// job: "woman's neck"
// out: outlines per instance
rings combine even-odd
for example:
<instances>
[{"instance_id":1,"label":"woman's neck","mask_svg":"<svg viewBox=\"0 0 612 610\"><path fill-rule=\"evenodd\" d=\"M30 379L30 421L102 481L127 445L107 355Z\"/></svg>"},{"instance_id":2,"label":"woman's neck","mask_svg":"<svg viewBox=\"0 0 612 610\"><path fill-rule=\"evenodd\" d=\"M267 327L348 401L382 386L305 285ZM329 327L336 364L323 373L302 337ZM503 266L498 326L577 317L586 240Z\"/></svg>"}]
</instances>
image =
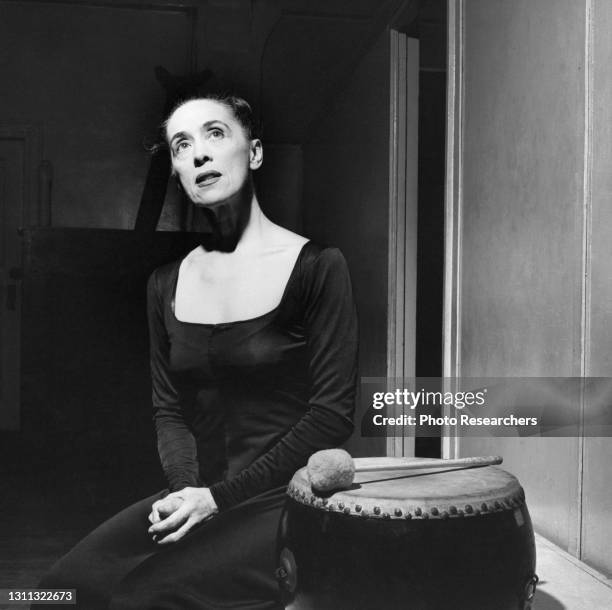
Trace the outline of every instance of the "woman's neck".
<instances>
[{"instance_id":1,"label":"woman's neck","mask_svg":"<svg viewBox=\"0 0 612 610\"><path fill-rule=\"evenodd\" d=\"M205 206L196 206L194 220L195 230L200 233L201 245L208 252L215 251L229 253L238 250L248 250L262 240L264 230L267 225L271 224L261 210L253 187L249 184L245 188L230 199Z\"/></svg>"},{"instance_id":2,"label":"woman's neck","mask_svg":"<svg viewBox=\"0 0 612 610\"><path fill-rule=\"evenodd\" d=\"M253 193L250 206L250 211L247 223L246 223L236 246L236 251L246 251L259 247L264 240L264 235L266 230L271 224L270 220L265 216L258 202L257 195Z\"/></svg>"}]
</instances>

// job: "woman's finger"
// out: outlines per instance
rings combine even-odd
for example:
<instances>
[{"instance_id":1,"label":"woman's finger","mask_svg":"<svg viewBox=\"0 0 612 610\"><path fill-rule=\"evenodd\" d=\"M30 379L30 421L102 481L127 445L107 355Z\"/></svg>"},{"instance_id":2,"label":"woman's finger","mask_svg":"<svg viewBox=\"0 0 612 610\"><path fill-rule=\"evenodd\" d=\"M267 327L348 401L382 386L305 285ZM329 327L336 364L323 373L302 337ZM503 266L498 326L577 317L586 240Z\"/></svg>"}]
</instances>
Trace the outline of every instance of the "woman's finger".
<instances>
[{"instance_id":1,"label":"woman's finger","mask_svg":"<svg viewBox=\"0 0 612 610\"><path fill-rule=\"evenodd\" d=\"M152 525L149 529L149 534L159 534L160 532L164 532L168 530L174 530L181 526L189 517L190 510L184 505L166 518Z\"/></svg>"},{"instance_id":2,"label":"woman's finger","mask_svg":"<svg viewBox=\"0 0 612 610\"><path fill-rule=\"evenodd\" d=\"M159 512L155 510L151 510L153 511L148 515L148 519L151 524L154 524L159 522L161 518L160 517Z\"/></svg>"},{"instance_id":3,"label":"woman's finger","mask_svg":"<svg viewBox=\"0 0 612 610\"><path fill-rule=\"evenodd\" d=\"M158 504L157 502L152 505L152 509L150 514L149 516L149 520L153 525L161 520L159 512L159 509L157 505Z\"/></svg>"},{"instance_id":4,"label":"woman's finger","mask_svg":"<svg viewBox=\"0 0 612 610\"><path fill-rule=\"evenodd\" d=\"M196 522L191 516L179 529L172 533L166 536L160 540L157 540L158 544L162 545L178 541L180 539L185 535L186 535Z\"/></svg>"}]
</instances>

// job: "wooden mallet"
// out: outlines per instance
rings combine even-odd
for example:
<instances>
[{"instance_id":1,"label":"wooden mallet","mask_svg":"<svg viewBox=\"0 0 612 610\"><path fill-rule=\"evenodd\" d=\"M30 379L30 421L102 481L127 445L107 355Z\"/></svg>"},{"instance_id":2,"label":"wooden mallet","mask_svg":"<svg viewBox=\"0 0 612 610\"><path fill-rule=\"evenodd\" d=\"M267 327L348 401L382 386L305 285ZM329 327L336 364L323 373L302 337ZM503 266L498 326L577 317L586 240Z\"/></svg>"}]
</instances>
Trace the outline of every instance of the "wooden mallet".
<instances>
[{"instance_id":1,"label":"wooden mallet","mask_svg":"<svg viewBox=\"0 0 612 610\"><path fill-rule=\"evenodd\" d=\"M308 459L307 469L312 489L318 493L326 493L349 489L353 483L356 472L369 472L408 471L437 468L473 468L501 464L504 458L498 456L471 457L445 460L427 459L417 462L409 461L392 465L383 463L356 468L352 456L342 449L330 449L316 452Z\"/></svg>"}]
</instances>

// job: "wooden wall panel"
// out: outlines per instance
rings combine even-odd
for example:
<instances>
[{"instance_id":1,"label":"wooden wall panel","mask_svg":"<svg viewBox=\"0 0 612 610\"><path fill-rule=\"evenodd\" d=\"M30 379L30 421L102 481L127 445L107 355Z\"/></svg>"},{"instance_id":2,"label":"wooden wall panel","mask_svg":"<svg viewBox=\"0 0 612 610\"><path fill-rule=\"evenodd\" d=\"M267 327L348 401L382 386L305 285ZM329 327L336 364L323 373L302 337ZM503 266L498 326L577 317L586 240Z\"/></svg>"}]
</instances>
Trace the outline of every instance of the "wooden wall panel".
<instances>
[{"instance_id":1,"label":"wooden wall panel","mask_svg":"<svg viewBox=\"0 0 612 610\"><path fill-rule=\"evenodd\" d=\"M502 0L467 0L465 17L463 179L462 322L462 372L464 376L576 375L580 373L581 266L582 258L583 82L584 8L573 0L546 0L535 3L527 0L509 3Z\"/></svg>"},{"instance_id":2,"label":"wooden wall panel","mask_svg":"<svg viewBox=\"0 0 612 610\"><path fill-rule=\"evenodd\" d=\"M612 81L609 76L612 63L612 4L607 0L595 0L591 15L592 53L591 80L592 90L590 98L592 104L591 187L591 216L588 233L591 258L589 281L589 331L587 349L587 371L590 376L612 377L612 241L610 237L612 230ZM612 542L612 486L610 482L610 466L612 462L612 438L586 438L584 442L583 485L582 558L608 574L612 574L612 556L610 549ZM591 404L586 404L587 415L596 406Z\"/></svg>"},{"instance_id":3,"label":"wooden wall panel","mask_svg":"<svg viewBox=\"0 0 612 610\"><path fill-rule=\"evenodd\" d=\"M455 259L458 290L460 348L455 370L462 376L577 376L581 375L583 234L584 83L585 4L568 0L515 1L491 0L467 0L458 4L462 13L461 131L459 184L460 230L459 259ZM525 488L536 529L574 553L578 545L580 442L577 438L559 439L459 439L461 454L503 453L507 469L518 474Z\"/></svg>"}]
</instances>

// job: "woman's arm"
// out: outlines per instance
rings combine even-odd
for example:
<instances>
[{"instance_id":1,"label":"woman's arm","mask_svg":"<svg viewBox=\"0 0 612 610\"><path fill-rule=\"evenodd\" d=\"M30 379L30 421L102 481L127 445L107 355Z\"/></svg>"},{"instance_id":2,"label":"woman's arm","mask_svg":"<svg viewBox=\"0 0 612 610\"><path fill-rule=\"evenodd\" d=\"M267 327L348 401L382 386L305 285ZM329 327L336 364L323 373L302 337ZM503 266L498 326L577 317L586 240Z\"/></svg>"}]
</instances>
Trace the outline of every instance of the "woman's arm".
<instances>
[{"instance_id":1,"label":"woman's arm","mask_svg":"<svg viewBox=\"0 0 612 610\"><path fill-rule=\"evenodd\" d=\"M192 433L185 421L178 392L171 378L169 367L169 344L163 313L163 293L160 283L158 269L149 278L147 289L147 306L150 341L150 361L151 369L153 414L157 437L157 445L162 467L171 492L180 490L188 486L200 486L196 444Z\"/></svg>"},{"instance_id":2,"label":"woman's arm","mask_svg":"<svg viewBox=\"0 0 612 610\"><path fill-rule=\"evenodd\" d=\"M179 393L172 380L169 367L169 343L163 313L163 291L159 283L159 270L150 276L147 288L147 304L150 339L150 360L151 364L153 413L157 436L158 452L171 494L153 504L149 519L152 524L148 531L154 541L162 544L172 543L180 539L197 523L217 512L217 507L208 488L200 487L199 472L196 443L192 433L184 419Z\"/></svg>"},{"instance_id":3,"label":"woman's arm","mask_svg":"<svg viewBox=\"0 0 612 610\"><path fill-rule=\"evenodd\" d=\"M309 359L311 390L308 411L276 445L233 478L210 485L210 490L219 508L226 509L264 491L287 483L296 470L305 465L310 455L318 450L337 446L347 440L352 431L357 373L358 327L349 274L345 259L338 249L326 248L321 250L302 272L302 293Z\"/></svg>"}]
</instances>

